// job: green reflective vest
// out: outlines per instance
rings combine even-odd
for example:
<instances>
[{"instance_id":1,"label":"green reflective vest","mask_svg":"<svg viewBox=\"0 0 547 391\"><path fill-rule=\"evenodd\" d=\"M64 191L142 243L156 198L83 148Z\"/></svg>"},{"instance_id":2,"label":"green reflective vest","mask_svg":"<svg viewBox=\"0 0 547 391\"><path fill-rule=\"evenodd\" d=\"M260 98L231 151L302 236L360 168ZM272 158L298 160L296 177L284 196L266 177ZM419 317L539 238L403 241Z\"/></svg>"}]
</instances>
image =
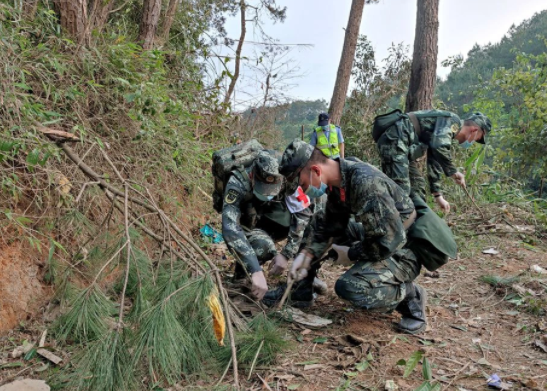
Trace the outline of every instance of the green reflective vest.
<instances>
[{"instance_id":1,"label":"green reflective vest","mask_svg":"<svg viewBox=\"0 0 547 391\"><path fill-rule=\"evenodd\" d=\"M316 148L320 149L326 157L332 158L336 158L340 156L340 152L339 143L338 137L335 125L331 124L330 127L329 138L328 140L322 127L316 127L315 131L317 135L317 141Z\"/></svg>"}]
</instances>

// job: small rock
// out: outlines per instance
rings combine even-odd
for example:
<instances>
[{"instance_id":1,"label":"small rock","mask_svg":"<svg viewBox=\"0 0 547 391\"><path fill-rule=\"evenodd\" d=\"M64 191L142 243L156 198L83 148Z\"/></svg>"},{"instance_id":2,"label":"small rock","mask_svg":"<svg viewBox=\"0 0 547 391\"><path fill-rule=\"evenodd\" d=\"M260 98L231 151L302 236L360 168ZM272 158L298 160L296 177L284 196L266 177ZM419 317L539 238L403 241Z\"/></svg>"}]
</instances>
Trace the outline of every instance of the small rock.
<instances>
[{"instance_id":1,"label":"small rock","mask_svg":"<svg viewBox=\"0 0 547 391\"><path fill-rule=\"evenodd\" d=\"M547 270L543 268L538 265L531 265L530 268L530 270L536 273L541 274L547 274Z\"/></svg>"},{"instance_id":2,"label":"small rock","mask_svg":"<svg viewBox=\"0 0 547 391\"><path fill-rule=\"evenodd\" d=\"M538 389L538 384L534 379L530 379L525 382L524 381L524 385L528 388L533 389Z\"/></svg>"},{"instance_id":3,"label":"small rock","mask_svg":"<svg viewBox=\"0 0 547 391\"><path fill-rule=\"evenodd\" d=\"M42 380L26 379L18 380L0 387L0 391L50 391L50 387L46 383L46 382Z\"/></svg>"},{"instance_id":4,"label":"small rock","mask_svg":"<svg viewBox=\"0 0 547 391\"><path fill-rule=\"evenodd\" d=\"M392 380L386 380L385 386L385 390L388 391L394 391L398 389L398 387L394 381Z\"/></svg>"}]
</instances>

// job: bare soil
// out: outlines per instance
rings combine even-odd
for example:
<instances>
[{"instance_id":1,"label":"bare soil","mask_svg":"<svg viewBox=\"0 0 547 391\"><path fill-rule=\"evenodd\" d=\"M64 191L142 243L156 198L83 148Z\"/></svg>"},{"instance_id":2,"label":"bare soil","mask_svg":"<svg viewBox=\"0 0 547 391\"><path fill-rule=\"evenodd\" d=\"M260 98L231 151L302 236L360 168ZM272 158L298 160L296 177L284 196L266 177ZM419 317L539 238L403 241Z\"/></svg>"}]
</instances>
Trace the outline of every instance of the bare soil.
<instances>
[{"instance_id":1,"label":"bare soil","mask_svg":"<svg viewBox=\"0 0 547 391\"><path fill-rule=\"evenodd\" d=\"M487 378L493 374L498 374L504 382L511 383L511 390L522 389L547 390L547 352L535 345L538 340L547 345L547 321L544 315L537 315L508 301L511 288L495 288L479 280L483 275L497 275L501 277L528 276L535 280L522 285L528 287L535 286L538 300L545 299L547 290L547 276L530 275L530 266L535 264L547 269L547 254L544 250L523 248L522 241L505 236L488 235L483 243L474 237L473 249L462 249L466 256L451 262L439 270L438 276L423 271L417 282L427 289L429 297L428 306L428 330L421 336L411 336L398 333L394 326L401 318L397 313L387 314L369 313L348 307L333 292L334 283L341 272L332 266L324 268L322 278L329 283L329 295L317 299L313 307L306 311L333 320L333 324L324 329L309 330L294 324L287 326L287 332L293 342L293 349L281 357L277 366L257 371L273 390L297 389L303 391L385 389L386 381L393 380L400 390L415 390L423 381L421 363L407 378L403 378L404 366L396 364L400 359L408 360L414 351L421 350L430 363L434 381L442 384L442 389L465 390L487 389ZM247 383L247 389L267 389L255 375L256 381ZM368 357L370 366L360 371L356 368ZM482 249L493 248L500 253L496 255L483 254ZM546 301L540 303L544 312L547 308Z\"/></svg>"},{"instance_id":2,"label":"bare soil","mask_svg":"<svg viewBox=\"0 0 547 391\"><path fill-rule=\"evenodd\" d=\"M531 273L529 268L534 264L547 269L547 245L527 234L496 231L486 234L475 226L464 238L464 244L460 246L460 258L442 267L436 275L423 271L417 282L428 290L428 330L421 336L411 336L398 333L394 326L401 319L397 313L387 314L369 313L350 307L336 296L333 290L334 284L343 271L341 267L325 266L320 273L329 286L328 295L318 297L313 306L306 311L334 321L326 328L312 330L293 323L281 324L292 347L278 356L278 361L270 367L256 368L248 381L249 368L241 368L242 390L294 390L306 391L343 390L385 390L387 381L392 380L399 390L414 390L423 382L421 362L406 379L400 360L408 360L415 351L421 351L431 364L433 380L447 390L486 390L488 376L496 374L514 390L547 390L547 352L541 348L547 345L547 276ZM18 376L44 378L43 364L37 360L26 362L23 358L11 359L8 354L25 340L36 342L51 319L46 310L35 311L51 294L40 282L40 265L26 261L37 257L27 257L21 243L2 248L0 255L0 281L10 281L9 285L0 284L0 324L6 328L16 328L0 336L0 383ZM518 285L529 293L527 303L514 299L515 289L510 285L494 287L480 280L485 274L507 278L519 276ZM230 266L223 250L212 246L209 253L225 268ZM199 387L180 384L171 390L214 390L213 386L201 379ZM61 351L49 337L45 346L69 361L70 353ZM34 322L21 325L19 321L27 319L34 313ZM492 255L481 252L491 248L499 253ZM229 372L223 383L229 385L232 379ZM35 316L44 311L45 316ZM211 380L216 383L216 373Z\"/></svg>"},{"instance_id":3,"label":"bare soil","mask_svg":"<svg viewBox=\"0 0 547 391\"><path fill-rule=\"evenodd\" d=\"M51 290L42 282L43 264L34 261L40 257L36 250L31 249L29 244L20 241L16 241L10 244L4 243L0 246L0 333L10 330L23 321L29 320L45 302L43 301L48 299Z\"/></svg>"}]
</instances>

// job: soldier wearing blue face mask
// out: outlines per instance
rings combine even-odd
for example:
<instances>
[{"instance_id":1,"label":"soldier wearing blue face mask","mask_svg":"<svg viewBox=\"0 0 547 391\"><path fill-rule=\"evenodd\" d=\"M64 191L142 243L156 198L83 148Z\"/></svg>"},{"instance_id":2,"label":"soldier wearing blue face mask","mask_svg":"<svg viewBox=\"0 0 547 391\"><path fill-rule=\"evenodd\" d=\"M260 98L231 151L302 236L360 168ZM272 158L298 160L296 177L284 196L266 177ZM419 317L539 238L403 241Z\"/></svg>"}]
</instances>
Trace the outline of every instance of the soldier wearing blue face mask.
<instances>
[{"instance_id":1,"label":"soldier wearing blue face mask","mask_svg":"<svg viewBox=\"0 0 547 391\"><path fill-rule=\"evenodd\" d=\"M228 247L241 262L236 263L234 280L242 281L248 273L252 282L251 291L256 298L261 299L269 288L261 266L266 262L272 260L270 274L279 275L285 271L288 260L296 254L311 216L309 208L309 198L285 194L283 177L279 173L279 163L274 151L262 150L258 155L250 168L242 171L234 170L227 182L224 194L222 210L222 233ZM277 253L275 242L287 239L287 243L281 251ZM299 202L305 198L308 202Z\"/></svg>"},{"instance_id":2,"label":"soldier wearing blue face mask","mask_svg":"<svg viewBox=\"0 0 547 391\"><path fill-rule=\"evenodd\" d=\"M301 141L295 140L286 149L283 155L280 170L292 189L299 185L309 197L321 196L326 190L328 199L325 211L315 215L311 227L311 232L291 266L289 275L295 283L289 296L292 305L309 306L313 303L312 282L320 269L331 242L336 264L352 266L337 279L334 287L337 295L357 308L370 311L388 312L395 309L403 315L397 329L410 334L423 334L427 325L426 313L427 291L414 282L419 274L422 265L434 271L456 255L457 248L452 234L445 221L441 219L420 199L413 200L393 181L375 167L355 159L328 159L320 151ZM288 286L281 286L277 289L269 291L262 301L269 306L279 303Z\"/></svg>"},{"instance_id":3,"label":"soldier wearing blue face mask","mask_svg":"<svg viewBox=\"0 0 547 391\"><path fill-rule=\"evenodd\" d=\"M479 112L474 113L462 122L456 114L442 110L423 110L402 114L399 110L375 118L373 136L376 141L382 164L382 171L399 185L407 195L416 195L425 200L425 191L426 183L417 166L417 160L425 156L427 151L427 173L430 191L439 207L447 214L450 210L450 204L443 198L441 182L443 174L451 178L458 184L465 188L465 176L458 171L453 162L452 155L452 147L453 141L457 141L462 148L468 148L475 142L486 144L486 134L491 131L492 125L488 117ZM388 125L383 130L380 125L376 134L376 125L383 122Z\"/></svg>"}]
</instances>

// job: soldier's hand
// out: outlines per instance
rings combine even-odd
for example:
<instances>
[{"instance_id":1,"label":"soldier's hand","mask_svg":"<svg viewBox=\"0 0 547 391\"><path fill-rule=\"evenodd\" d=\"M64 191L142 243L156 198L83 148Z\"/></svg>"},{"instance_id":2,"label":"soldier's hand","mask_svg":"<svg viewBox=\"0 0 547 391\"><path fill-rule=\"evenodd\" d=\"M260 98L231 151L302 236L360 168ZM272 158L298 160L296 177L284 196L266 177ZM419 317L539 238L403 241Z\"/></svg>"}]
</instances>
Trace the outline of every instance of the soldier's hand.
<instances>
[{"instance_id":1,"label":"soldier's hand","mask_svg":"<svg viewBox=\"0 0 547 391\"><path fill-rule=\"evenodd\" d=\"M340 265L348 266L353 265L354 261L353 263L349 258L348 253L350 247L346 246L341 246L333 244L332 249L336 251L337 255L337 259L333 261L335 264Z\"/></svg>"},{"instance_id":2,"label":"soldier's hand","mask_svg":"<svg viewBox=\"0 0 547 391\"><path fill-rule=\"evenodd\" d=\"M272 275L277 276L281 275L286 271L288 264L288 260L285 256L280 253L274 257L274 258L271 263L270 272L268 272Z\"/></svg>"},{"instance_id":3,"label":"soldier's hand","mask_svg":"<svg viewBox=\"0 0 547 391\"><path fill-rule=\"evenodd\" d=\"M312 256L305 252L298 254L292 263L289 275L290 278L295 281L299 281L303 279L308 275L308 271L310 268Z\"/></svg>"},{"instance_id":4,"label":"soldier's hand","mask_svg":"<svg viewBox=\"0 0 547 391\"><path fill-rule=\"evenodd\" d=\"M460 173L461 172L457 172L451 176L454 181L459 185L465 188L466 187L465 178L464 174Z\"/></svg>"},{"instance_id":5,"label":"soldier's hand","mask_svg":"<svg viewBox=\"0 0 547 391\"><path fill-rule=\"evenodd\" d=\"M435 197L435 200L438 205L442 211L446 214L448 214L450 211L450 205L442 196Z\"/></svg>"},{"instance_id":6,"label":"soldier's hand","mask_svg":"<svg viewBox=\"0 0 547 391\"><path fill-rule=\"evenodd\" d=\"M262 299L267 291L268 291L268 287L263 271L258 271L260 272L256 272L251 275L252 284L251 289L252 294L259 300L263 300Z\"/></svg>"}]
</instances>

